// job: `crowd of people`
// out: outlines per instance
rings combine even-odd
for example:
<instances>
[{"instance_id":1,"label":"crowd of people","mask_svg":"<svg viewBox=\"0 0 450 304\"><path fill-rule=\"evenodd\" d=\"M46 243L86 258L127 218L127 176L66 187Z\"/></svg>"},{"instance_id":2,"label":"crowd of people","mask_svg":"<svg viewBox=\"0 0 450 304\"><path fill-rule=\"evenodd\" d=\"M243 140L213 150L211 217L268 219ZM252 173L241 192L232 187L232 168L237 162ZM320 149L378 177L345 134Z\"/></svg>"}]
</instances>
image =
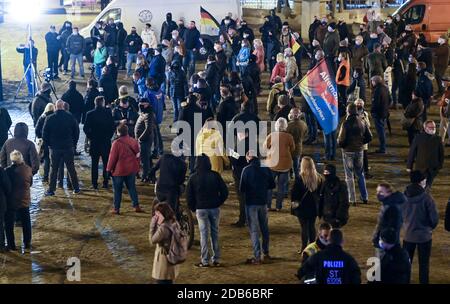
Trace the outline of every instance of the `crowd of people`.
<instances>
[{"instance_id":1,"label":"crowd of people","mask_svg":"<svg viewBox=\"0 0 450 304\"><path fill-rule=\"evenodd\" d=\"M127 187L135 212L142 212L136 187L137 177L144 183L156 183L155 197L158 204L154 207L150 236L151 242L158 244L152 276L161 283L172 283L180 269L161 257L170 248L179 214L180 197L185 193L189 209L195 213L199 224L201 255L198 267L221 267L221 247L219 242L220 208L228 199L229 190L221 175L224 170L231 168L239 204L239 215L235 227L249 227L253 256L245 262L257 266L270 258L268 212L277 212L285 208L290 189L290 212L299 219L301 240L298 252L302 257L298 278L326 284L361 283L359 264L343 249L342 227L349 221L349 207L370 202L365 180L371 178L369 160L372 154L387 154L386 128L391 131L390 113L401 109L405 112L401 123L410 145L406 167L411 181L404 192L396 191L391 183L379 182L376 195L382 207L372 241L381 261L381 281L387 283L409 283L411 264L416 246L419 253L420 283L428 283L432 233L438 223L436 203L430 193L433 181L444 165L444 146L449 144L450 82L444 78L449 58L448 38L441 35L438 48L431 48L422 36L417 36L401 18L389 16L385 22L374 20L361 24L359 33L353 35L343 19L337 22L329 17L315 18L309 29L309 44L272 10L260 28L261 40L243 19L239 23L228 15L221 21L220 34L202 70L197 72L197 54L202 45L199 31L192 20L186 28L183 20L174 21L168 12L158 38L150 23L139 35L134 26L128 34L119 21L98 22L90 33L94 44L92 77L88 80L86 95L81 95L74 80L60 100L53 103L50 84L44 83L30 105L40 151L27 138L29 129L22 122L16 125L13 139L6 139L12 122L5 108L0 111L1 179L0 250L15 250L13 227L16 213L20 219L24 232L24 248L31 247L31 226L29 216L30 189L33 175L39 171L40 162L44 163L43 180L49 184L45 196L55 196L57 181L62 189L66 166L68 185L76 195L81 191L75 166L81 123L86 136L85 149L91 156L91 189L98 190L99 160L103 163L103 188L107 189L111 178L114 194L112 214L120 215L123 184ZM303 154L303 145L317 145L321 128L310 106L296 86L302 75L324 61L337 84L340 128L324 136L324 157L318 161ZM76 27L66 21L60 32L53 25L46 36L49 67L57 78L59 68L66 73L71 60L71 77L74 78L78 61L80 77L84 77L83 58L86 46ZM174 123L184 121L191 127L190 140L167 151L162 143L161 125L167 114L166 99L171 99ZM260 123L262 116L269 117L274 128L261 143L249 133L229 129L229 123ZM440 134L436 136L436 123L428 119L427 112L435 99L440 107ZM230 153L224 139L233 131L233 150L240 145L246 146L244 153ZM258 108L257 98L267 85L269 90L266 108ZM345 181L338 178L337 149L341 148ZM125 70L125 79L135 89L117 85L119 70ZM375 152L369 152L374 123L379 145ZM269 83L263 83L260 75L266 71L270 74ZM202 127L195 130L195 116L200 114ZM326 162L321 173L317 168L317 161ZM432 79L437 83L438 92L433 92ZM208 248L209 236L212 241L212 257ZM402 247L400 237L401 228L405 231ZM321 222L318 234L315 227L319 218ZM359 200L356 193L355 177L360 194ZM363 105L371 103L370 114ZM2 232L6 231L7 247ZM277 203L272 208L273 195ZM289 190L289 180L294 182Z\"/></svg>"}]
</instances>

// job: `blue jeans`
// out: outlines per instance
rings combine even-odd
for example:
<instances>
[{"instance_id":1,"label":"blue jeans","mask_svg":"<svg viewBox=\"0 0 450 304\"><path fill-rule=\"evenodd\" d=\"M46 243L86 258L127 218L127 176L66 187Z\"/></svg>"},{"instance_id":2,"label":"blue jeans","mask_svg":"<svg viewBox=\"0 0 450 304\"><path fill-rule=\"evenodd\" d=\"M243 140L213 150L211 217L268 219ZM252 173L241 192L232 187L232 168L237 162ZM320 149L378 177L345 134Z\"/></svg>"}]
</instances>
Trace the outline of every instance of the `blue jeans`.
<instances>
[{"instance_id":1,"label":"blue jeans","mask_svg":"<svg viewBox=\"0 0 450 304\"><path fill-rule=\"evenodd\" d=\"M182 103L183 98L177 97L173 97L172 95L171 99L173 106L174 113L174 117L173 122L179 121L178 120L179 114L181 106L181 101Z\"/></svg>"},{"instance_id":2,"label":"blue jeans","mask_svg":"<svg viewBox=\"0 0 450 304\"><path fill-rule=\"evenodd\" d=\"M232 55L229 60L229 69L233 72L237 72L238 70L238 68L236 64L237 60L237 56L236 55Z\"/></svg>"},{"instance_id":3,"label":"blue jeans","mask_svg":"<svg viewBox=\"0 0 450 304\"><path fill-rule=\"evenodd\" d=\"M132 76L132 67L133 63L136 63L137 59L137 54L133 54L129 53L127 55L127 61L126 65L127 71L127 76L130 77Z\"/></svg>"},{"instance_id":4,"label":"blue jeans","mask_svg":"<svg viewBox=\"0 0 450 304\"><path fill-rule=\"evenodd\" d=\"M381 152L385 152L386 150L386 143L385 128L386 120L385 118L381 118L373 117L374 123L375 121L375 126L379 140L379 149Z\"/></svg>"},{"instance_id":5,"label":"blue jeans","mask_svg":"<svg viewBox=\"0 0 450 304\"><path fill-rule=\"evenodd\" d=\"M364 75L362 74L357 77L359 78L353 78L352 82L347 92L349 94L353 93L357 85L358 85L360 89L359 94L359 98L364 99L362 100L366 101L366 85L364 77Z\"/></svg>"},{"instance_id":6,"label":"blue jeans","mask_svg":"<svg viewBox=\"0 0 450 304\"><path fill-rule=\"evenodd\" d=\"M317 136L317 122L315 117L313 113L307 112L305 114L305 118L308 128L308 141L315 141Z\"/></svg>"},{"instance_id":7,"label":"blue jeans","mask_svg":"<svg viewBox=\"0 0 450 304\"><path fill-rule=\"evenodd\" d=\"M75 54L70 54L71 68L71 75L72 79L75 75L76 69L76 63L78 62L79 67L80 71L80 76L83 77L84 77L85 73L84 75L83 57L83 54L73 55Z\"/></svg>"},{"instance_id":8,"label":"blue jeans","mask_svg":"<svg viewBox=\"0 0 450 304\"><path fill-rule=\"evenodd\" d=\"M269 233L268 220L267 209L265 205L246 205L246 211L247 221L250 233L254 256L257 260L261 260L261 247L259 238L261 233L262 237L262 250L264 255L269 255Z\"/></svg>"},{"instance_id":9,"label":"blue jeans","mask_svg":"<svg viewBox=\"0 0 450 304\"><path fill-rule=\"evenodd\" d=\"M139 205L138 196L136 188L136 174L126 176L113 176L112 179L113 183L114 201L114 208L120 211L122 196L123 184L125 183L132 202L133 207L138 207Z\"/></svg>"},{"instance_id":10,"label":"blue jeans","mask_svg":"<svg viewBox=\"0 0 450 304\"><path fill-rule=\"evenodd\" d=\"M213 209L200 209L196 210L196 216L198 220L199 230L200 234L201 256L201 261L203 265L207 265L209 262L209 252L208 248L209 232L211 235L211 241L213 254L212 258L212 262L219 262L221 256L220 252L219 237L220 208L215 208Z\"/></svg>"},{"instance_id":11,"label":"blue jeans","mask_svg":"<svg viewBox=\"0 0 450 304\"><path fill-rule=\"evenodd\" d=\"M299 175L300 164L301 156L294 156L293 159L293 171L295 179L296 180L298 180L300 176Z\"/></svg>"},{"instance_id":12,"label":"blue jeans","mask_svg":"<svg viewBox=\"0 0 450 304\"><path fill-rule=\"evenodd\" d=\"M284 197L288 192L288 190L289 172L280 172L272 171L272 176L273 174L274 179L277 179L277 189L276 204L276 208L278 209L282 209L282 205ZM271 208L272 204L272 189L270 189L269 191L268 189L267 206L269 208Z\"/></svg>"},{"instance_id":13,"label":"blue jeans","mask_svg":"<svg viewBox=\"0 0 450 304\"><path fill-rule=\"evenodd\" d=\"M28 66L24 66L24 72L26 72L25 76L26 84L27 82L28 95L31 96L33 95L33 87L34 85L33 72L31 68L31 66L27 71ZM37 93L38 89L36 87L34 93Z\"/></svg>"},{"instance_id":14,"label":"blue jeans","mask_svg":"<svg viewBox=\"0 0 450 304\"><path fill-rule=\"evenodd\" d=\"M102 72L103 67L107 64L105 62L100 64L95 64L95 73L98 80L100 79Z\"/></svg>"},{"instance_id":15,"label":"blue jeans","mask_svg":"<svg viewBox=\"0 0 450 304\"><path fill-rule=\"evenodd\" d=\"M362 200L367 200L368 196L365 179L363 165L363 151L357 152L344 152L342 149L343 162L346 182L348 190L349 202L352 203L356 202L355 186L354 179L355 175L358 180L358 185Z\"/></svg>"},{"instance_id":16,"label":"blue jeans","mask_svg":"<svg viewBox=\"0 0 450 304\"><path fill-rule=\"evenodd\" d=\"M108 57L110 56L115 57L117 54L117 48L115 47L107 47L107 51Z\"/></svg>"},{"instance_id":17,"label":"blue jeans","mask_svg":"<svg viewBox=\"0 0 450 304\"><path fill-rule=\"evenodd\" d=\"M195 63L196 65L195 58L195 52L192 50L186 50L186 55L184 59L183 60L183 66L185 71L188 72L188 76L191 77L195 72Z\"/></svg>"},{"instance_id":18,"label":"blue jeans","mask_svg":"<svg viewBox=\"0 0 450 304\"><path fill-rule=\"evenodd\" d=\"M334 131L327 135L324 134L325 148L325 154L326 160L334 160L336 156L336 147L337 143L336 136L336 131Z\"/></svg>"}]
</instances>

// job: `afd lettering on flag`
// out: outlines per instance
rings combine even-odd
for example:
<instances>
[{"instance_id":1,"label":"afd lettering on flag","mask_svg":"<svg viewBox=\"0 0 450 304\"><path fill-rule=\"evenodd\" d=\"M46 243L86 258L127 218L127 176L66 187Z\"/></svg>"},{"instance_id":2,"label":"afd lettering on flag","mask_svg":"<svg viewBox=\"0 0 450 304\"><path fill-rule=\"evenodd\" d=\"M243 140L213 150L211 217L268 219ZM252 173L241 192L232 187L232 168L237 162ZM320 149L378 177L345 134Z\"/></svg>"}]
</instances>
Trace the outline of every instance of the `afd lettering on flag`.
<instances>
[{"instance_id":1,"label":"afd lettering on flag","mask_svg":"<svg viewBox=\"0 0 450 304\"><path fill-rule=\"evenodd\" d=\"M322 60L315 68L308 72L306 76L298 83L302 94L308 103L317 120L321 126L325 134L329 134L337 129L339 120L338 107L338 100L337 87L334 79L330 74L328 67L325 60Z\"/></svg>"}]
</instances>

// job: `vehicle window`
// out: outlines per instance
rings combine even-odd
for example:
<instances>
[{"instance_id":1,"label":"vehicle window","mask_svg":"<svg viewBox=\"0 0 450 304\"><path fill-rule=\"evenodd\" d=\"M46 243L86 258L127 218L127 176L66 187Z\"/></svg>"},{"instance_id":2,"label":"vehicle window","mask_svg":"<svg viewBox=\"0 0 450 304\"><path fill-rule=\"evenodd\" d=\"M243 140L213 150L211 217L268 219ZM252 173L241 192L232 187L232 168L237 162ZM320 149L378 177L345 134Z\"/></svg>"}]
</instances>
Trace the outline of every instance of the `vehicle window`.
<instances>
[{"instance_id":1,"label":"vehicle window","mask_svg":"<svg viewBox=\"0 0 450 304\"><path fill-rule=\"evenodd\" d=\"M108 11L99 19L100 21L107 22L107 20L111 18L116 22L121 20L121 10L120 8L116 8Z\"/></svg>"},{"instance_id":2,"label":"vehicle window","mask_svg":"<svg viewBox=\"0 0 450 304\"><path fill-rule=\"evenodd\" d=\"M425 11L425 5L418 5L412 7L407 11L405 12L404 17L407 23L412 24L416 24L421 23L424 17Z\"/></svg>"}]
</instances>

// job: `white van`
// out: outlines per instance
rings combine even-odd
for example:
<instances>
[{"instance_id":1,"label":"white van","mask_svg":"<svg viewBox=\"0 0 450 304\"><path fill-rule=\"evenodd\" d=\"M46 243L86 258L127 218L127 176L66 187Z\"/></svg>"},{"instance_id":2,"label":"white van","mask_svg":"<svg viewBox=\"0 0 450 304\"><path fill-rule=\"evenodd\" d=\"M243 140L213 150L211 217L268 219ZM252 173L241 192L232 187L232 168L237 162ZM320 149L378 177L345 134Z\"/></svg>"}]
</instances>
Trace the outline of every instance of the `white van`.
<instances>
[{"instance_id":1,"label":"white van","mask_svg":"<svg viewBox=\"0 0 450 304\"><path fill-rule=\"evenodd\" d=\"M217 36L218 33L205 26L201 25L200 18L201 20L200 7L203 7L207 11L219 22L231 11L234 19L240 19L242 15L240 0L141 0L114 0L95 18L89 26L80 30L80 34L87 38L87 44L90 45L90 31L95 25L97 21L107 21L110 17L116 22L122 22L128 33L134 25L137 29L139 35L145 27L145 23L150 23L158 38L159 38L162 25L166 18L166 13L171 12L175 22L183 17L186 27L191 20L195 21L204 41L210 46L212 37Z\"/></svg>"}]
</instances>

